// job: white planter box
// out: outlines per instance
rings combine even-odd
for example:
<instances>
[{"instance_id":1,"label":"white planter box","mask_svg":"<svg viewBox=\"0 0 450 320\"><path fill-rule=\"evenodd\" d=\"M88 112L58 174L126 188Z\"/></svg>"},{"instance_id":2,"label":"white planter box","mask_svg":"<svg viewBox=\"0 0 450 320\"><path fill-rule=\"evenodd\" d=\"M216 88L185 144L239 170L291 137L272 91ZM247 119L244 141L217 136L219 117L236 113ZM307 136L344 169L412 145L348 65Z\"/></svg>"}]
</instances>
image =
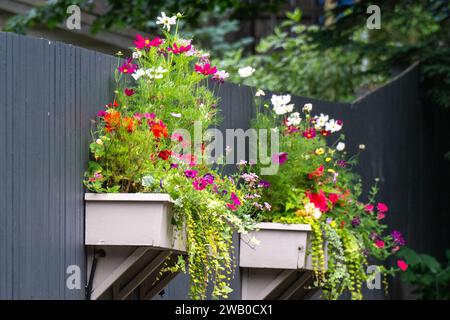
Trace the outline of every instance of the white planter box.
<instances>
[{"instance_id":1,"label":"white planter box","mask_svg":"<svg viewBox=\"0 0 450 320\"><path fill-rule=\"evenodd\" d=\"M85 198L86 202L85 245L94 245L149 246L157 248L185 251L185 246L175 227L171 223L172 216L171 211L171 200L169 194L147 194L143 193L129 194L122 194L118 193L104 194L86 193Z\"/></svg>"},{"instance_id":2,"label":"white planter box","mask_svg":"<svg viewBox=\"0 0 450 320\"><path fill-rule=\"evenodd\" d=\"M313 277L311 258L308 254L308 249L310 248L311 226L304 224L261 223L256 226L259 230L240 237L240 259L242 295L242 300L291 299L307 299L315 293L311 288ZM253 244L249 241L254 237L258 240L260 244Z\"/></svg>"},{"instance_id":3,"label":"white planter box","mask_svg":"<svg viewBox=\"0 0 450 320\"><path fill-rule=\"evenodd\" d=\"M171 222L172 218L172 200L168 194L147 194L143 193L129 194L102 194L86 193L85 198L85 243L88 247L87 256L88 282L90 282L89 295L90 299L126 299L136 295L141 299L150 299L157 294L175 277L176 273L161 272L163 267L173 266L179 254L184 255L186 250L184 239ZM101 255L95 254L101 251Z\"/></svg>"}]
</instances>

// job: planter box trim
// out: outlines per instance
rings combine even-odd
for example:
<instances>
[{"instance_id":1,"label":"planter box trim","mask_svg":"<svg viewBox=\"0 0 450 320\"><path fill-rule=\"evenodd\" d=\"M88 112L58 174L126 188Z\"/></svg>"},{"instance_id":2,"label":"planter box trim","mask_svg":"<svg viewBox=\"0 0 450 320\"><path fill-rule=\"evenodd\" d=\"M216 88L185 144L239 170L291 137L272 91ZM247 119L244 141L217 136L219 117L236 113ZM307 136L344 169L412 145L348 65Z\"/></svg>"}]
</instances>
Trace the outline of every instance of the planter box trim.
<instances>
[{"instance_id":1,"label":"planter box trim","mask_svg":"<svg viewBox=\"0 0 450 320\"><path fill-rule=\"evenodd\" d=\"M92 201L134 201L132 202L141 201L146 201L169 202L173 202L169 194L164 193L85 193L85 200Z\"/></svg>"},{"instance_id":2,"label":"planter box trim","mask_svg":"<svg viewBox=\"0 0 450 320\"><path fill-rule=\"evenodd\" d=\"M257 229L270 230L281 230L290 231L288 230L297 231L310 231L312 230L310 225L308 224L290 224L276 223L264 222L262 223L258 223L256 226Z\"/></svg>"}]
</instances>

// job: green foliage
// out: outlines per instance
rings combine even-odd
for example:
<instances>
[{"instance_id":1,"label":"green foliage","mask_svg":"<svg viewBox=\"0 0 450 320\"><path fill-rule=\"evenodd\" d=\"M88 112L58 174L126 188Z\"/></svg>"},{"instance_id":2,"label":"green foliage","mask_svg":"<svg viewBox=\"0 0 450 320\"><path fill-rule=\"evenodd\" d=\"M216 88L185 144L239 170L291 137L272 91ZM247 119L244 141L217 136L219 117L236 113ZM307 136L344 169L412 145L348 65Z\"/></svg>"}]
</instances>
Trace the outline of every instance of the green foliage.
<instances>
[{"instance_id":1,"label":"green foliage","mask_svg":"<svg viewBox=\"0 0 450 320\"><path fill-rule=\"evenodd\" d=\"M446 300L450 299L450 249L446 253L447 259L448 259L446 264L441 264L432 256L425 254L419 254L410 248L405 247L399 252L399 256L403 257L409 266L408 269L401 274L401 278L403 281L412 285L416 288L415 293L419 295L420 299L429 300Z\"/></svg>"},{"instance_id":2,"label":"green foliage","mask_svg":"<svg viewBox=\"0 0 450 320\"><path fill-rule=\"evenodd\" d=\"M218 100L208 85L208 76L216 71L200 73L199 68L209 65L202 52L193 49L189 41L179 37L176 24L174 33L165 32L164 42L160 38L150 39L141 38L138 47L133 50L133 57L119 64L115 75L116 85L114 102L109 104L98 114L90 147L93 160L89 162L84 182L88 190L95 192L145 192L168 193L174 201L173 212L173 222L186 238L187 259L179 259L175 266L166 270L173 271L188 271L191 283L190 296L194 299L206 299L207 289L212 289L212 298L227 298L231 290L229 285L234 269L232 258L234 231L243 232L253 227L253 222L245 211L245 202L232 179L222 177L220 168L213 169L203 161L204 152L202 148L204 131L211 125L218 123L216 115ZM196 141L195 130L199 131L200 138Z\"/></svg>"},{"instance_id":3,"label":"green foliage","mask_svg":"<svg viewBox=\"0 0 450 320\"><path fill-rule=\"evenodd\" d=\"M272 204L272 211L261 211L256 218L261 221L293 224L298 223L309 224L312 229L311 247L309 251L315 276L315 286L322 288L324 299L337 299L346 291L350 291L352 299L362 299L362 286L366 283L367 277L366 271L369 256L382 263L404 244L400 233L385 234L387 227L382 221L388 207L381 203L376 204L375 200L378 189L377 185L373 186L365 203L361 202L361 178L351 170L358 156L348 157L344 147L344 136L339 134L333 139L337 132L341 130L342 123L322 114L315 116L311 114L312 105L305 105L301 113L289 111L291 105L289 96L279 96L274 95L271 99L275 112L259 113L253 123L254 128L275 128L280 134L278 158L284 157L275 175L263 175L259 173L260 166L256 166L255 170L261 178L270 182L270 187L262 192L262 200ZM379 267L379 270L384 276L394 274L395 269ZM259 108L269 105L257 97L256 104ZM284 100L280 107L280 99Z\"/></svg>"}]
</instances>

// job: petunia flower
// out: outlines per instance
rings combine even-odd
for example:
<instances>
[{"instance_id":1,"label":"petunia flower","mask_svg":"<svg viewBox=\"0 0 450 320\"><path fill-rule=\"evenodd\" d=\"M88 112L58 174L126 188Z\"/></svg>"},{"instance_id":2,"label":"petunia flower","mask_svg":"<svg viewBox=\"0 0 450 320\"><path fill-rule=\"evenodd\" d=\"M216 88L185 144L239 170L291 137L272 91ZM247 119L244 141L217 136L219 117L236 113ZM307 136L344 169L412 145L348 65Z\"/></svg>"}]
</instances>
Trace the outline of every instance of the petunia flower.
<instances>
[{"instance_id":1,"label":"petunia flower","mask_svg":"<svg viewBox=\"0 0 450 320\"><path fill-rule=\"evenodd\" d=\"M199 171L193 170L186 170L184 173L187 178L195 178L197 176L198 172Z\"/></svg>"},{"instance_id":2,"label":"petunia flower","mask_svg":"<svg viewBox=\"0 0 450 320\"><path fill-rule=\"evenodd\" d=\"M391 235L395 244L399 246L404 246L406 243L401 232L396 230L393 230L391 233Z\"/></svg>"},{"instance_id":3,"label":"petunia flower","mask_svg":"<svg viewBox=\"0 0 450 320\"><path fill-rule=\"evenodd\" d=\"M213 74L214 74L217 72L217 68L214 66L213 68L209 63L205 63L204 65L195 64L195 71L206 76Z\"/></svg>"},{"instance_id":4,"label":"petunia flower","mask_svg":"<svg viewBox=\"0 0 450 320\"><path fill-rule=\"evenodd\" d=\"M203 180L207 182L209 184L213 184L214 182L214 176L212 174L208 173L203 176Z\"/></svg>"},{"instance_id":5,"label":"petunia flower","mask_svg":"<svg viewBox=\"0 0 450 320\"><path fill-rule=\"evenodd\" d=\"M233 192L232 191L230 199L232 200L233 204L237 206L241 205L241 202L238 196Z\"/></svg>"},{"instance_id":6,"label":"petunia flower","mask_svg":"<svg viewBox=\"0 0 450 320\"><path fill-rule=\"evenodd\" d=\"M166 16L165 12L161 12L161 16L157 18L156 24L162 24L163 26L163 28L166 28L170 33L171 26L176 24L177 17L175 16L170 17Z\"/></svg>"},{"instance_id":7,"label":"petunia flower","mask_svg":"<svg viewBox=\"0 0 450 320\"><path fill-rule=\"evenodd\" d=\"M199 191L204 190L206 188L207 184L207 182L203 179L196 179L193 183L194 189L195 189Z\"/></svg>"},{"instance_id":8,"label":"petunia flower","mask_svg":"<svg viewBox=\"0 0 450 320\"><path fill-rule=\"evenodd\" d=\"M386 204L382 203L378 203L377 206L377 210L381 212L383 212L383 213L388 211L388 208Z\"/></svg>"},{"instance_id":9,"label":"petunia flower","mask_svg":"<svg viewBox=\"0 0 450 320\"><path fill-rule=\"evenodd\" d=\"M316 208L317 208L322 212L327 212L329 209L327 201L327 198L322 190L320 190L319 193L316 193L306 192L306 196L307 196L310 202L314 204Z\"/></svg>"}]
</instances>

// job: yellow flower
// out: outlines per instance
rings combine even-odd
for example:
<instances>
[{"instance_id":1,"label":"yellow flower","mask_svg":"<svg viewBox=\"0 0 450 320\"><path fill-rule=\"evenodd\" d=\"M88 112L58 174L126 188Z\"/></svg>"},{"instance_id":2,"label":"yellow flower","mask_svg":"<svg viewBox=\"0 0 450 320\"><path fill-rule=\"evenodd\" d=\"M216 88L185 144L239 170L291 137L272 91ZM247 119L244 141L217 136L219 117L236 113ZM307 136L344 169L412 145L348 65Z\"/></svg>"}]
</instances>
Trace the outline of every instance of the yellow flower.
<instances>
[{"instance_id":1,"label":"yellow flower","mask_svg":"<svg viewBox=\"0 0 450 320\"><path fill-rule=\"evenodd\" d=\"M331 157L327 157L325 160L327 162L329 162L333 159Z\"/></svg>"},{"instance_id":2,"label":"yellow flower","mask_svg":"<svg viewBox=\"0 0 450 320\"><path fill-rule=\"evenodd\" d=\"M330 224L331 227L336 228L336 221L333 220Z\"/></svg>"},{"instance_id":3,"label":"yellow flower","mask_svg":"<svg viewBox=\"0 0 450 320\"><path fill-rule=\"evenodd\" d=\"M336 170L331 169L326 170L330 173L333 173L334 175L335 171Z\"/></svg>"},{"instance_id":4,"label":"yellow flower","mask_svg":"<svg viewBox=\"0 0 450 320\"><path fill-rule=\"evenodd\" d=\"M315 152L317 155L321 155L325 153L325 152L323 148L319 148L315 150Z\"/></svg>"}]
</instances>

